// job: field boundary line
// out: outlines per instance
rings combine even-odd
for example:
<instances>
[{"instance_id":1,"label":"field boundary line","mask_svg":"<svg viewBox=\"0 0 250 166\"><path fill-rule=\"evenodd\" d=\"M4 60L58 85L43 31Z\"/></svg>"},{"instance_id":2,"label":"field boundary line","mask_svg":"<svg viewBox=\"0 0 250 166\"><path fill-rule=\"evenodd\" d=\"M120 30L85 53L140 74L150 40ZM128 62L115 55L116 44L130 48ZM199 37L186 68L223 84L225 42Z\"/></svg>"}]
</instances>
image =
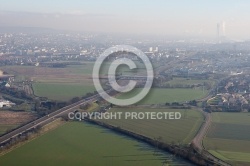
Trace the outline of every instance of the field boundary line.
<instances>
[{"instance_id":1,"label":"field boundary line","mask_svg":"<svg viewBox=\"0 0 250 166\"><path fill-rule=\"evenodd\" d=\"M44 127L45 128L47 125L51 125L51 123L52 123L59 120L60 119L56 119L50 123L47 124L42 127L41 132L42 133L36 133L32 134L31 138L29 139L16 144L16 145L13 146L9 149L4 150L1 154L0 152L0 157L5 155L13 151L13 150L17 149L26 144L46 134L50 132L51 132L59 127L60 127L66 124L67 122L64 121L64 122L61 120L63 123L62 123L55 127L51 129L44 131L42 131Z\"/></svg>"}]
</instances>

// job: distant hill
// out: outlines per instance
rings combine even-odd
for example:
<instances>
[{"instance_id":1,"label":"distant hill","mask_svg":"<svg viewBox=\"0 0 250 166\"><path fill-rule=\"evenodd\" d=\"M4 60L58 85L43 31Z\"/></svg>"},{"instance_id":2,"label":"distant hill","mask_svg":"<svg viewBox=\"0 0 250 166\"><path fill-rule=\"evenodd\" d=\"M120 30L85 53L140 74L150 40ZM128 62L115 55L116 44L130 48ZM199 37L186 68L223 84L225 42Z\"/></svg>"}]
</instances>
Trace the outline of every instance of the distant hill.
<instances>
[{"instance_id":1,"label":"distant hill","mask_svg":"<svg viewBox=\"0 0 250 166\"><path fill-rule=\"evenodd\" d=\"M59 31L51 28L33 27L6 27L2 26L2 28L0 25L0 33L50 33L57 32Z\"/></svg>"}]
</instances>

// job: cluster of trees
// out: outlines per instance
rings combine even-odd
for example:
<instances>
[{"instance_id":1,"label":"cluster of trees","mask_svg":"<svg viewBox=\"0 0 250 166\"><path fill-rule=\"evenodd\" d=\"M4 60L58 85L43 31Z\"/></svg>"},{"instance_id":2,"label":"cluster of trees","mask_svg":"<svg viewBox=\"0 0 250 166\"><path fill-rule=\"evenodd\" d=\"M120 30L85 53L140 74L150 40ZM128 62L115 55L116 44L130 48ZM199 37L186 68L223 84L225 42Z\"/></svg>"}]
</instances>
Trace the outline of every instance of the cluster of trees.
<instances>
[{"instance_id":1,"label":"cluster of trees","mask_svg":"<svg viewBox=\"0 0 250 166\"><path fill-rule=\"evenodd\" d=\"M234 106L228 106L230 107L226 106L220 106L216 105L216 106L207 105L205 108L205 111L208 112L239 112L246 111L250 112L250 110L249 106L243 107L245 106L236 106L238 105Z\"/></svg>"},{"instance_id":2,"label":"cluster of trees","mask_svg":"<svg viewBox=\"0 0 250 166\"><path fill-rule=\"evenodd\" d=\"M56 110L64 107L68 105L68 102L54 101L40 101L40 99L36 99L35 102L34 107L34 111L36 111L40 116L44 116Z\"/></svg>"},{"instance_id":3,"label":"cluster of trees","mask_svg":"<svg viewBox=\"0 0 250 166\"><path fill-rule=\"evenodd\" d=\"M184 105L178 102L171 102L173 103L166 102L165 105L168 106L184 106Z\"/></svg>"},{"instance_id":4,"label":"cluster of trees","mask_svg":"<svg viewBox=\"0 0 250 166\"><path fill-rule=\"evenodd\" d=\"M212 85L207 82L206 82L199 84L184 84L180 83L172 84L167 83L167 82L172 80L175 78L171 75L169 75L165 73L158 78L155 78L152 86L154 87L161 88L191 88L200 87L204 86L207 90L212 88Z\"/></svg>"},{"instance_id":5,"label":"cluster of trees","mask_svg":"<svg viewBox=\"0 0 250 166\"><path fill-rule=\"evenodd\" d=\"M0 89L1 93L6 94L12 96L16 98L24 99L28 100L32 100L33 98L25 93L25 91L14 89L16 88L7 88L3 86L0 86ZM13 100L15 99L11 99L9 100ZM14 100L13 102L15 102Z\"/></svg>"},{"instance_id":6,"label":"cluster of trees","mask_svg":"<svg viewBox=\"0 0 250 166\"><path fill-rule=\"evenodd\" d=\"M81 65L81 62L62 62L48 63L44 62L46 63L41 63L40 65L45 67L60 68L64 68L68 66L69 65Z\"/></svg>"},{"instance_id":7,"label":"cluster of trees","mask_svg":"<svg viewBox=\"0 0 250 166\"><path fill-rule=\"evenodd\" d=\"M189 106L187 106L183 104L178 102L174 102L170 103L166 102L165 105L166 106L170 107L172 109L191 109L191 107Z\"/></svg>"},{"instance_id":8,"label":"cluster of trees","mask_svg":"<svg viewBox=\"0 0 250 166\"><path fill-rule=\"evenodd\" d=\"M44 101L41 101L39 98L35 99L34 109L40 116L44 116L54 111L62 108L66 106L77 102L81 100L85 99L94 95L98 93L96 92L92 92L94 93L88 93L84 96L80 97L73 97L71 100L67 101L53 101L45 99ZM86 109L90 106L86 104L85 106L80 106L83 107Z\"/></svg>"},{"instance_id":9,"label":"cluster of trees","mask_svg":"<svg viewBox=\"0 0 250 166\"><path fill-rule=\"evenodd\" d=\"M197 101L195 100L191 100L193 101L189 101L189 105L196 106L197 106Z\"/></svg>"},{"instance_id":10,"label":"cluster of trees","mask_svg":"<svg viewBox=\"0 0 250 166\"><path fill-rule=\"evenodd\" d=\"M187 84L177 84L179 83L175 84L168 84L170 83L162 84L154 84L153 87L162 88L192 88L190 89L198 87L203 87L203 85L206 90L212 89L211 88L212 86L208 83L205 82L204 84L189 85Z\"/></svg>"},{"instance_id":11,"label":"cluster of trees","mask_svg":"<svg viewBox=\"0 0 250 166\"><path fill-rule=\"evenodd\" d=\"M177 108L184 107L184 104L177 102L171 102L173 103L166 102L165 105L166 106L179 107ZM197 106L197 101L196 100L192 100L187 103L192 106Z\"/></svg>"}]
</instances>

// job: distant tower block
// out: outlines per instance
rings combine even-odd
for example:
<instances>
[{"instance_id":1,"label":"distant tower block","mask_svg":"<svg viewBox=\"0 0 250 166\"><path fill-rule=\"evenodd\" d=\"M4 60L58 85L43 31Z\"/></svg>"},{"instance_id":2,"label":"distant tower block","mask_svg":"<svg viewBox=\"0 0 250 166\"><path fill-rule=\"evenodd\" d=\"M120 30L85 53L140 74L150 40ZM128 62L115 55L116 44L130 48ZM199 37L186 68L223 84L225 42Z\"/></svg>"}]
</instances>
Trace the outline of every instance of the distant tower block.
<instances>
[{"instance_id":1,"label":"distant tower block","mask_svg":"<svg viewBox=\"0 0 250 166\"><path fill-rule=\"evenodd\" d=\"M157 46L155 49L155 52L158 52L159 51Z\"/></svg>"},{"instance_id":2,"label":"distant tower block","mask_svg":"<svg viewBox=\"0 0 250 166\"><path fill-rule=\"evenodd\" d=\"M150 47L149 50L149 52L153 52L153 47Z\"/></svg>"},{"instance_id":3,"label":"distant tower block","mask_svg":"<svg viewBox=\"0 0 250 166\"><path fill-rule=\"evenodd\" d=\"M221 26L222 30L222 36L223 36L227 35L225 34L226 32L225 33L226 25L225 21L222 21L222 28Z\"/></svg>"},{"instance_id":4,"label":"distant tower block","mask_svg":"<svg viewBox=\"0 0 250 166\"><path fill-rule=\"evenodd\" d=\"M220 41L220 23L217 23L217 37L219 43Z\"/></svg>"}]
</instances>

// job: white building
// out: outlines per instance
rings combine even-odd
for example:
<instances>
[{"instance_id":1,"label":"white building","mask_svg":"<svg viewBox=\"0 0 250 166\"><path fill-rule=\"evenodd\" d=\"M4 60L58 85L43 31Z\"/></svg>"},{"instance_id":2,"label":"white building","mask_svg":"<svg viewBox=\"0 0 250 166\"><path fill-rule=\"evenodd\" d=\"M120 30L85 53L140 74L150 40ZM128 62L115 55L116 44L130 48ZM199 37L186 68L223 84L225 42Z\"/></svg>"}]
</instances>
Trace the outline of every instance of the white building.
<instances>
[{"instance_id":1,"label":"white building","mask_svg":"<svg viewBox=\"0 0 250 166\"><path fill-rule=\"evenodd\" d=\"M5 87L10 88L12 86L8 83L6 83Z\"/></svg>"},{"instance_id":2,"label":"white building","mask_svg":"<svg viewBox=\"0 0 250 166\"><path fill-rule=\"evenodd\" d=\"M153 47L150 47L149 50L149 52L153 52Z\"/></svg>"},{"instance_id":3,"label":"white building","mask_svg":"<svg viewBox=\"0 0 250 166\"><path fill-rule=\"evenodd\" d=\"M159 50L157 46L155 49L155 52L158 52Z\"/></svg>"},{"instance_id":4,"label":"white building","mask_svg":"<svg viewBox=\"0 0 250 166\"><path fill-rule=\"evenodd\" d=\"M7 100L0 100L0 108L7 107L11 107L15 105L15 103L13 103Z\"/></svg>"}]
</instances>

